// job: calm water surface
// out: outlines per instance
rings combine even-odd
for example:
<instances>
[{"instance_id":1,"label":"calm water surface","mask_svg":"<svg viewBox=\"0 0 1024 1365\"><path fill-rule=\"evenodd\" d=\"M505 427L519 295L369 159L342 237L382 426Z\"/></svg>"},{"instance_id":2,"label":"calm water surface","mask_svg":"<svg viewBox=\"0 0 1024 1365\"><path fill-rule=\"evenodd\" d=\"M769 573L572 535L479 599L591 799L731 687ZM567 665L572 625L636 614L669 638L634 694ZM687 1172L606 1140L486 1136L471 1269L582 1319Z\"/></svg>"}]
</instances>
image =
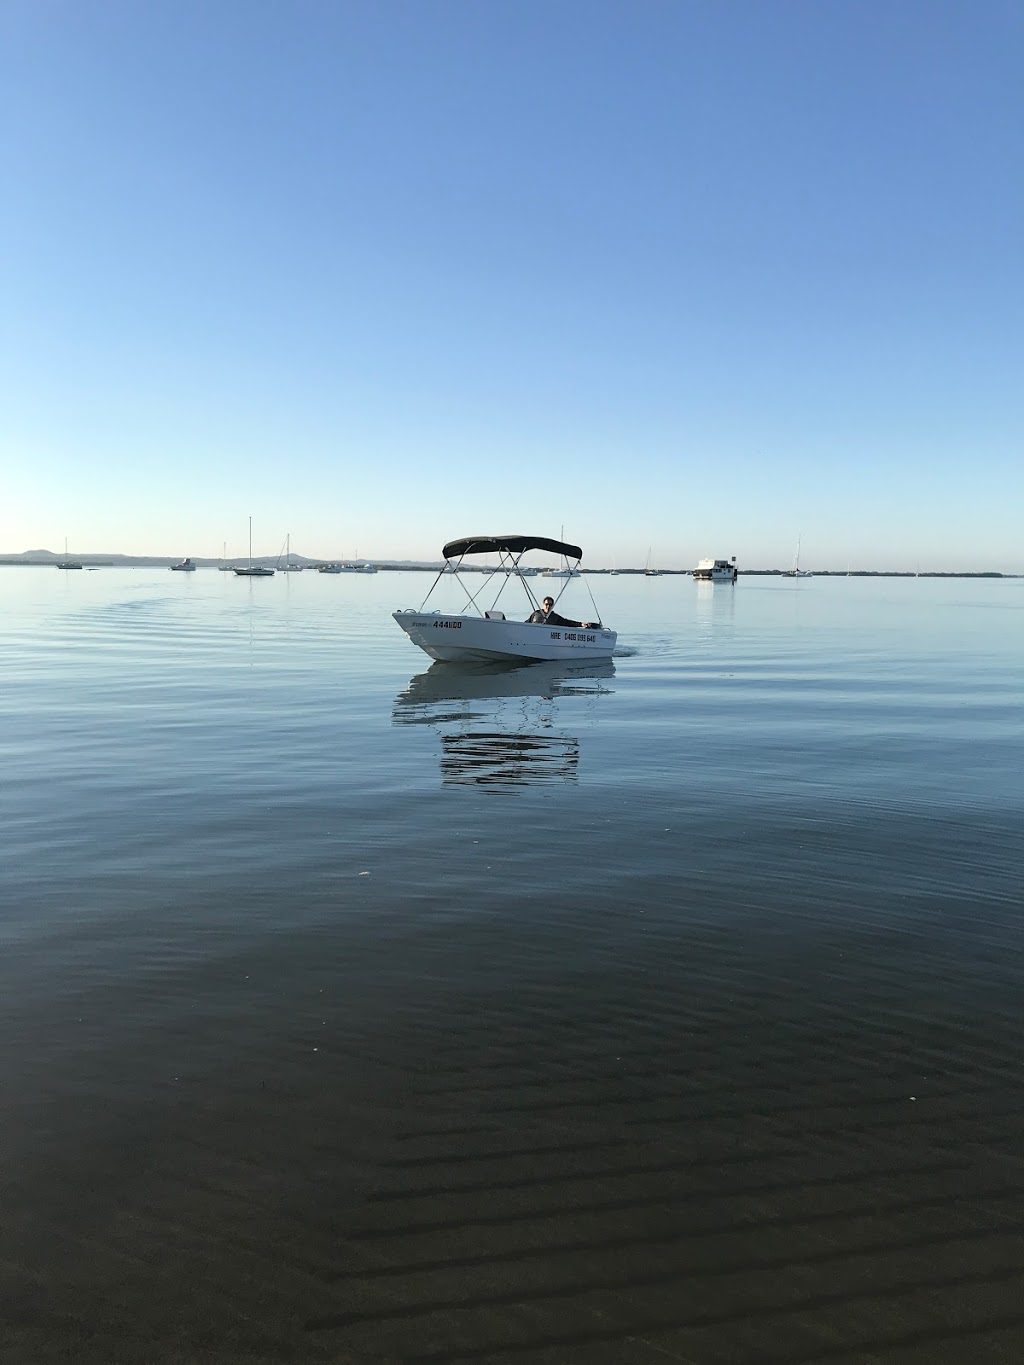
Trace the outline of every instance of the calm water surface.
<instances>
[{"instance_id":1,"label":"calm water surface","mask_svg":"<svg viewBox=\"0 0 1024 1365\"><path fill-rule=\"evenodd\" d=\"M1021 1005L1024 838L1024 581L743 579L734 588L675 578L588 579L623 652L605 667L500 670L429 664L389 618L395 606L418 606L431 580L415 573L243 580L213 571L0 569L0 818L0 954L2 1218L0 1237L0 1360L16 1362L632 1362L1015 1361L1024 1357ZM571 584L565 610L590 617L584 584Z\"/></svg>"}]
</instances>

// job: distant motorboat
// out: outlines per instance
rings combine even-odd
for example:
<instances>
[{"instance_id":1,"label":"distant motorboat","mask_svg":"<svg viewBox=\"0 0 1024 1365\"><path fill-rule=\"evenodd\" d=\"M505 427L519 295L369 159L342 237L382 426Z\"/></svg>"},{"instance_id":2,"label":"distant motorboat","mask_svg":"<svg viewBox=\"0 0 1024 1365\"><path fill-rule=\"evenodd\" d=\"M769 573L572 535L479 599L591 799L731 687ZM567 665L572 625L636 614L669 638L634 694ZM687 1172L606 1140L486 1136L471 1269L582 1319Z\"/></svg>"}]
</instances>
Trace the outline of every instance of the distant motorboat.
<instances>
[{"instance_id":1,"label":"distant motorboat","mask_svg":"<svg viewBox=\"0 0 1024 1365\"><path fill-rule=\"evenodd\" d=\"M273 568L265 566L254 566L252 562L252 519L250 515L249 520L249 554L247 567L235 566L233 571L237 576L254 577L268 577L273 576L275 572Z\"/></svg>"},{"instance_id":2,"label":"distant motorboat","mask_svg":"<svg viewBox=\"0 0 1024 1365\"><path fill-rule=\"evenodd\" d=\"M735 555L731 560L703 558L692 572L694 579L698 581L723 582L735 583L738 575Z\"/></svg>"},{"instance_id":3,"label":"distant motorboat","mask_svg":"<svg viewBox=\"0 0 1024 1365\"><path fill-rule=\"evenodd\" d=\"M182 562L170 566L170 571L185 572L192 572L196 570L196 566L188 556Z\"/></svg>"}]
</instances>

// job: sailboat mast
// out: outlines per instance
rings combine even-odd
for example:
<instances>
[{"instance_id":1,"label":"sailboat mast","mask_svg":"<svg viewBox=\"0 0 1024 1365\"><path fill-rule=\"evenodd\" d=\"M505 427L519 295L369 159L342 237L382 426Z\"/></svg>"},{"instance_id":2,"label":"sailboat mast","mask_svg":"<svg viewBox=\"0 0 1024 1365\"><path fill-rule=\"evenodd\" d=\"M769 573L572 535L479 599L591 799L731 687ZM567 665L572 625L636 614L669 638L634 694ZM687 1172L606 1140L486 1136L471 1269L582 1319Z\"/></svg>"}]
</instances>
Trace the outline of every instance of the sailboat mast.
<instances>
[{"instance_id":1,"label":"sailboat mast","mask_svg":"<svg viewBox=\"0 0 1024 1365\"><path fill-rule=\"evenodd\" d=\"M252 544L251 531L252 519L250 514L249 519L249 545L248 566L251 571L252 565Z\"/></svg>"}]
</instances>

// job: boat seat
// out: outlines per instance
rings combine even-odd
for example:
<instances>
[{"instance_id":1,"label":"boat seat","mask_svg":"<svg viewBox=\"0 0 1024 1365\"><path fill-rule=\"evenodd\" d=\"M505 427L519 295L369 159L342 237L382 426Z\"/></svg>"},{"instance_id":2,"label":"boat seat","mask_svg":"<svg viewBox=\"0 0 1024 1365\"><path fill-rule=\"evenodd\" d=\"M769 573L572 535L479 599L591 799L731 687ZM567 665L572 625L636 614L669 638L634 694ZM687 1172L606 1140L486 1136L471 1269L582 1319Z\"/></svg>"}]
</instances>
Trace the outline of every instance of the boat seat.
<instances>
[{"instance_id":1,"label":"boat seat","mask_svg":"<svg viewBox=\"0 0 1024 1365\"><path fill-rule=\"evenodd\" d=\"M500 611L489 610L484 613L487 620L500 620L504 621L506 618L504 613Z\"/></svg>"}]
</instances>

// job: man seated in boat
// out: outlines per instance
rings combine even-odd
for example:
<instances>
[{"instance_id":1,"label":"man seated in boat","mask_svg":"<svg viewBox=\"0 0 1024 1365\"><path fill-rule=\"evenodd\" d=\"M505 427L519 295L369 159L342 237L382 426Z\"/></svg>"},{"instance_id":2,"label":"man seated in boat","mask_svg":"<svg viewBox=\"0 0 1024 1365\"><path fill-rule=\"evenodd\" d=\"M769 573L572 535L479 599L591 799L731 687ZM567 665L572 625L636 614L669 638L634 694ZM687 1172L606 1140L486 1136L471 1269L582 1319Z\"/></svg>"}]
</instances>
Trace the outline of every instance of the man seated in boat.
<instances>
[{"instance_id":1,"label":"man seated in boat","mask_svg":"<svg viewBox=\"0 0 1024 1365\"><path fill-rule=\"evenodd\" d=\"M591 629L598 627L601 623L575 621L561 616L553 610L554 604L552 597L548 596L543 599L541 609L535 610L527 619L527 623L539 623L565 627Z\"/></svg>"}]
</instances>

